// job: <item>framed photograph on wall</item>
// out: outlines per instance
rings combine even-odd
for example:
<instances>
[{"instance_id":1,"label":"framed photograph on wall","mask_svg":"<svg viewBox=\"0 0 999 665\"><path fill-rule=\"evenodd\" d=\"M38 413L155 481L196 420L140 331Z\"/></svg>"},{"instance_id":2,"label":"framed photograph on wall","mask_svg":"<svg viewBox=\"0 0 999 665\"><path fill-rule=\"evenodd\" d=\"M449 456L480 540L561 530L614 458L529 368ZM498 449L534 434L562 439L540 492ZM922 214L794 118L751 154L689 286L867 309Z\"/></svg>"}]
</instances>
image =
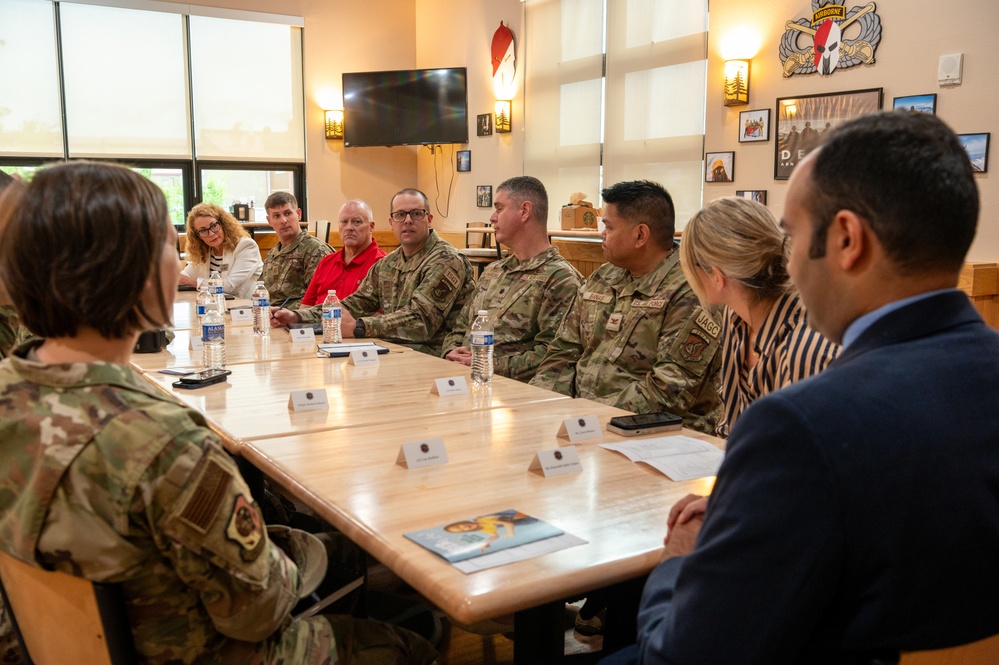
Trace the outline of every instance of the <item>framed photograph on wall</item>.
<instances>
[{"instance_id":1,"label":"framed photograph on wall","mask_svg":"<svg viewBox=\"0 0 999 665\"><path fill-rule=\"evenodd\" d=\"M482 208L488 208L492 207L492 185L480 185L476 187L476 206Z\"/></svg>"},{"instance_id":2,"label":"framed photograph on wall","mask_svg":"<svg viewBox=\"0 0 999 665\"><path fill-rule=\"evenodd\" d=\"M493 117L491 113L477 115L476 127L477 129L477 136L481 137L484 136L491 136L493 133L493 124L492 119Z\"/></svg>"},{"instance_id":3,"label":"framed photograph on wall","mask_svg":"<svg viewBox=\"0 0 999 665\"><path fill-rule=\"evenodd\" d=\"M705 182L730 182L734 181L734 152L730 151L728 152L709 152L705 153Z\"/></svg>"},{"instance_id":4,"label":"framed photograph on wall","mask_svg":"<svg viewBox=\"0 0 999 665\"><path fill-rule=\"evenodd\" d=\"M757 202L766 205L767 201L767 190L736 190L736 196L746 198Z\"/></svg>"},{"instance_id":5,"label":"framed photograph on wall","mask_svg":"<svg viewBox=\"0 0 999 665\"><path fill-rule=\"evenodd\" d=\"M770 137L771 119L771 108L739 112L739 142L757 142L768 141Z\"/></svg>"},{"instance_id":6,"label":"framed photograph on wall","mask_svg":"<svg viewBox=\"0 0 999 665\"><path fill-rule=\"evenodd\" d=\"M470 172L471 168L471 150L462 150L456 152L456 163L458 172Z\"/></svg>"},{"instance_id":7,"label":"framed photograph on wall","mask_svg":"<svg viewBox=\"0 0 999 665\"><path fill-rule=\"evenodd\" d=\"M904 110L920 112L935 115L937 94L924 94L911 96L895 97L893 100L893 110Z\"/></svg>"},{"instance_id":8,"label":"framed photograph on wall","mask_svg":"<svg viewBox=\"0 0 999 665\"><path fill-rule=\"evenodd\" d=\"M775 144L774 180L786 180L799 162L821 142L823 134L847 120L880 110L883 102L883 88L874 88L836 93L780 98L776 100L776 112L777 132Z\"/></svg>"},{"instance_id":9,"label":"framed photograph on wall","mask_svg":"<svg viewBox=\"0 0 999 665\"><path fill-rule=\"evenodd\" d=\"M958 138L967 152L972 165L973 170L976 172L986 173L988 169L988 157L990 138L990 133L959 134Z\"/></svg>"}]
</instances>

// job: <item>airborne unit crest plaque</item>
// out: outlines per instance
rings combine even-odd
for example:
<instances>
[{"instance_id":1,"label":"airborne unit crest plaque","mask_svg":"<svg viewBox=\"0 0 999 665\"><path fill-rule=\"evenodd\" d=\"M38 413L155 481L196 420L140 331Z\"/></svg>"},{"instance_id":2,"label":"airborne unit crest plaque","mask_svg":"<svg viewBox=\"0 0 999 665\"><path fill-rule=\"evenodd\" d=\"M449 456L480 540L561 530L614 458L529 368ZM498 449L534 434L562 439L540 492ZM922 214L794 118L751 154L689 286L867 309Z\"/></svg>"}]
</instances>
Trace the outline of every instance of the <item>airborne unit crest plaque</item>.
<instances>
[{"instance_id":1,"label":"airborne unit crest plaque","mask_svg":"<svg viewBox=\"0 0 999 665\"><path fill-rule=\"evenodd\" d=\"M812 15L810 20L806 18L786 22L786 31L782 37L779 52L785 78L797 74L810 74L818 71L821 75L831 75L836 68L843 69L860 64L870 64L874 62L882 31L880 18L875 12L876 7L874 2L848 9L834 0L812 0ZM812 43L803 49L801 42L805 42L806 38Z\"/></svg>"}]
</instances>

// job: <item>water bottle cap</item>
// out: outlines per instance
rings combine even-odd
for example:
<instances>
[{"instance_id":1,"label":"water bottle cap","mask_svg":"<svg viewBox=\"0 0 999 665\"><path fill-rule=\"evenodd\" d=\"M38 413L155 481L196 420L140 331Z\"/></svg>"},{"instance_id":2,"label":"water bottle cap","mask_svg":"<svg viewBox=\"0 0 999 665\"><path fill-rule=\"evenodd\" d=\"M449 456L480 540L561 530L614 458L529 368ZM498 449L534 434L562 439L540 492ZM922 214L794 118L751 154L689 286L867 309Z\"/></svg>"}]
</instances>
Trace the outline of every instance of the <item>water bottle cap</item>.
<instances>
[{"instance_id":1,"label":"water bottle cap","mask_svg":"<svg viewBox=\"0 0 999 665\"><path fill-rule=\"evenodd\" d=\"M488 311L486 310L478 310L477 316L488 316Z\"/></svg>"}]
</instances>

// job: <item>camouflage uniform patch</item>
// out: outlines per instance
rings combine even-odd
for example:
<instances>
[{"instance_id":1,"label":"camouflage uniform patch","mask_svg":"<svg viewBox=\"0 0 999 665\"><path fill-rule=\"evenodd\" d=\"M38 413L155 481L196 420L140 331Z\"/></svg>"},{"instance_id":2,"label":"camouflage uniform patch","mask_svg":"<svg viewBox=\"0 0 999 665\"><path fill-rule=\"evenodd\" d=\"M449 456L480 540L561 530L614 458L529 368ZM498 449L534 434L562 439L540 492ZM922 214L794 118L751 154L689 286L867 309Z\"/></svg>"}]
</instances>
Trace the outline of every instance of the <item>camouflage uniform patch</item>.
<instances>
[{"instance_id":1,"label":"camouflage uniform patch","mask_svg":"<svg viewBox=\"0 0 999 665\"><path fill-rule=\"evenodd\" d=\"M494 328L494 371L498 374L526 382L532 378L548 347L578 291L583 278L558 252L556 248L551 247L544 252L523 262L513 255L489 265L480 277L475 292L464 308L455 327L444 341L442 356L459 346L468 346L467 331L481 308L489 311Z\"/></svg>"},{"instance_id":2,"label":"camouflage uniform patch","mask_svg":"<svg viewBox=\"0 0 999 665\"><path fill-rule=\"evenodd\" d=\"M559 331L531 384L573 396L591 399L640 413L664 410L683 416L685 425L706 433L712 433L715 421L720 413L720 400L715 386L721 360L720 340L696 321L706 315L717 329L709 314L702 309L682 274L675 249L673 253L649 274L634 278L625 270L606 263L588 278Z\"/></svg>"},{"instance_id":3,"label":"camouflage uniform patch","mask_svg":"<svg viewBox=\"0 0 999 665\"><path fill-rule=\"evenodd\" d=\"M245 561L254 561L259 555L263 546L263 521L259 510L256 505L244 495L240 494L235 498L226 529L226 538L240 545L242 549L240 556Z\"/></svg>"}]
</instances>

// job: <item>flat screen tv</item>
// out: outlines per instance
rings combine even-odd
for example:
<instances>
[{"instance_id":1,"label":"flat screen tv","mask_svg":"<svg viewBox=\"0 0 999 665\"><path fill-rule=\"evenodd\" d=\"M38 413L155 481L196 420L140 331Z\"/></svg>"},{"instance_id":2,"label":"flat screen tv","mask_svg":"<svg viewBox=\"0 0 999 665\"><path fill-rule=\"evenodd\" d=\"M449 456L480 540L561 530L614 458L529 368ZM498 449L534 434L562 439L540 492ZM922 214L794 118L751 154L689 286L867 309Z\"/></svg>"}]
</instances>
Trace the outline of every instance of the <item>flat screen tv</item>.
<instances>
[{"instance_id":1,"label":"flat screen tv","mask_svg":"<svg viewBox=\"0 0 999 665\"><path fill-rule=\"evenodd\" d=\"M466 67L412 70L351 73L343 73L344 123L344 146L349 147L468 143L467 104L467 76Z\"/></svg>"}]
</instances>

